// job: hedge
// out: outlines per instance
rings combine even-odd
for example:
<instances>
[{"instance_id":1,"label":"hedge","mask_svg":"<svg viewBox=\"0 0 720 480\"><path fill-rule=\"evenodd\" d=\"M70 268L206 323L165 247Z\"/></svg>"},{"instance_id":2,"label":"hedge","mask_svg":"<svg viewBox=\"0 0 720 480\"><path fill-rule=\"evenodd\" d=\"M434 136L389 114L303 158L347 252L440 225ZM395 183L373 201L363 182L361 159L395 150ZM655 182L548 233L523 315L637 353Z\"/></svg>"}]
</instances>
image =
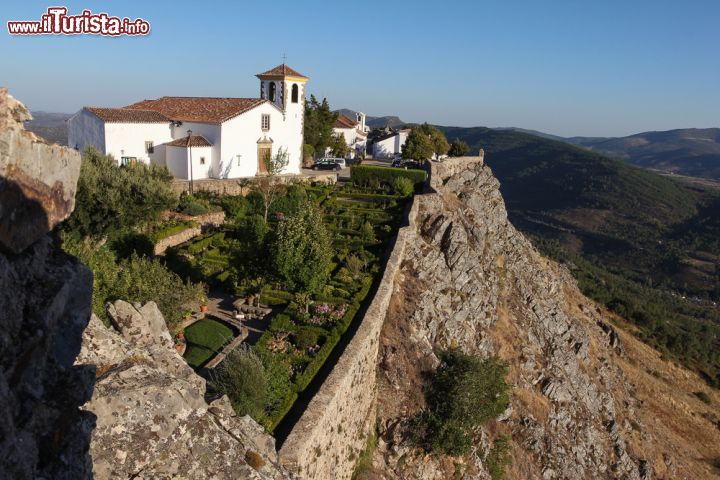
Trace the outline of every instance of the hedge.
<instances>
[{"instance_id":1,"label":"hedge","mask_svg":"<svg viewBox=\"0 0 720 480\"><path fill-rule=\"evenodd\" d=\"M347 198L352 199L359 199L376 200L380 201L385 200L398 200L404 198L406 198L399 195L391 194L365 193L361 193L344 192L336 194L336 198L341 199ZM388 168L386 167L377 167L380 168ZM390 169L394 171L397 169ZM414 171L413 169L408 171Z\"/></svg>"},{"instance_id":2,"label":"hedge","mask_svg":"<svg viewBox=\"0 0 720 480\"><path fill-rule=\"evenodd\" d=\"M355 184L364 185L368 185L375 182L391 185L395 178L409 178L416 186L426 181L427 174L424 170L406 169L387 167L363 165L353 165L351 168L351 181Z\"/></svg>"},{"instance_id":3,"label":"hedge","mask_svg":"<svg viewBox=\"0 0 720 480\"><path fill-rule=\"evenodd\" d=\"M158 230L152 233L150 237L152 242L156 243L161 240L181 232L190 228L196 227L198 224L195 222L190 221L186 222L183 222L165 227Z\"/></svg>"},{"instance_id":4,"label":"hedge","mask_svg":"<svg viewBox=\"0 0 720 480\"><path fill-rule=\"evenodd\" d=\"M269 417L268 422L269 424L267 425L269 433L273 433L274 430L290 410L298 398L298 394L295 392L291 392L285 399L279 408L272 413Z\"/></svg>"},{"instance_id":5,"label":"hedge","mask_svg":"<svg viewBox=\"0 0 720 480\"><path fill-rule=\"evenodd\" d=\"M214 242L222 242L224 239L224 232L219 232L200 240L196 241L187 247L187 251L192 254L197 254L204 250Z\"/></svg>"}]
</instances>

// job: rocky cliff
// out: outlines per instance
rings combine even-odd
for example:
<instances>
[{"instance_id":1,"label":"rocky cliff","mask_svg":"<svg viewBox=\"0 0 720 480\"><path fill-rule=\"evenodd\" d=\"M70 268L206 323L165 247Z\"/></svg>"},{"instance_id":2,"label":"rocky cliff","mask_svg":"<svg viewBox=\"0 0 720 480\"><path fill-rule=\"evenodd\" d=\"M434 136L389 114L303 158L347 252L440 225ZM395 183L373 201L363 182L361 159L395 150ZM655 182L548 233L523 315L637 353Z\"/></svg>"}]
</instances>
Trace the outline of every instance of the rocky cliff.
<instances>
[{"instance_id":1,"label":"rocky cliff","mask_svg":"<svg viewBox=\"0 0 720 480\"><path fill-rule=\"evenodd\" d=\"M0 477L20 479L41 478L73 479L87 477L91 468L87 451L93 418L77 408L91 396L94 374L86 368L73 366L74 359L80 349L81 334L89 318L92 280L90 271L56 247L46 233L71 213L80 165L80 154L61 147L47 145L21 126L30 116L24 106L0 88Z\"/></svg>"},{"instance_id":2,"label":"rocky cliff","mask_svg":"<svg viewBox=\"0 0 720 480\"><path fill-rule=\"evenodd\" d=\"M277 458L274 439L249 417L237 417L226 396L207 404L204 399L205 380L198 376L176 352L162 315L154 302L132 305L123 301L117 301L107 307L114 328L106 328L94 314L83 336L82 350L76 361L80 365L94 365L97 369L97 378L92 398L83 408L97 417L90 448L95 478L228 478L267 479L289 478L276 466Z\"/></svg>"},{"instance_id":3,"label":"rocky cliff","mask_svg":"<svg viewBox=\"0 0 720 480\"><path fill-rule=\"evenodd\" d=\"M668 478L710 478L718 473L716 463L720 457L720 425L717 414L718 396L712 391L710 405L699 400L693 392L708 390L697 377L660 359L660 355L613 325L609 314L581 295L567 270L542 257L508 221L498 182L481 160L455 159L432 166L431 193L417 197L414 240L408 243L382 334L378 367L379 444L373 460L374 470L367 478L428 479L439 478L490 478L483 461L492 439L503 433L510 436L513 462L505 478L530 479L618 478L631 479ZM477 431L474 451L465 458L429 457L409 443L408 420L423 407L423 374L438 366L434 348L457 347L482 357L497 355L510 363L509 379L513 386L511 407L500 419Z\"/></svg>"}]
</instances>

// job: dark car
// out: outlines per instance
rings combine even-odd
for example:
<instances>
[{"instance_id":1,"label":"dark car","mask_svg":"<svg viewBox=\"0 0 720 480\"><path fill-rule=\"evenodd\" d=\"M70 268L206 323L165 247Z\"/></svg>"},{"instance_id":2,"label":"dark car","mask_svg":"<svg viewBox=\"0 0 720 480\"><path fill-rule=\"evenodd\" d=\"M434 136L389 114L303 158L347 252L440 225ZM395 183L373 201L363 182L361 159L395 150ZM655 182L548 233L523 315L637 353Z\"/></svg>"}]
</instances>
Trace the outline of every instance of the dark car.
<instances>
[{"instance_id":1,"label":"dark car","mask_svg":"<svg viewBox=\"0 0 720 480\"><path fill-rule=\"evenodd\" d=\"M334 161L320 159L313 165L312 169L317 171L318 170L330 170L339 171L343 168L340 164Z\"/></svg>"}]
</instances>

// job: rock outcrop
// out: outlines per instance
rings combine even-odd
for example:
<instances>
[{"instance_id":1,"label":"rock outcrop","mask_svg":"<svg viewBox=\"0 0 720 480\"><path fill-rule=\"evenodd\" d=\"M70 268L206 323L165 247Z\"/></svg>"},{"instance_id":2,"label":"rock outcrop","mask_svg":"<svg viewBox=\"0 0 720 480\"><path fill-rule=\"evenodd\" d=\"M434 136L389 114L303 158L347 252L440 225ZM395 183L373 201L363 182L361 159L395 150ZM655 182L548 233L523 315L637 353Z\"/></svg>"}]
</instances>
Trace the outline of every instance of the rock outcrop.
<instances>
[{"instance_id":1,"label":"rock outcrop","mask_svg":"<svg viewBox=\"0 0 720 480\"><path fill-rule=\"evenodd\" d=\"M628 362L617 331L607 321L608 314L581 295L567 270L539 255L528 240L509 223L497 180L480 159L454 159L432 165L431 185L434 192L416 197L415 239L408 244L382 334L378 367L379 445L374 458L375 472L388 479L491 478L482 461L493 439L503 433L511 438L513 462L506 477L520 479L657 478L709 478L717 448L703 445L682 425L677 426L678 442L667 442L661 427L642 420L660 412L646 411L635 390L639 387L622 372ZM466 458L429 457L409 443L408 421L423 405L423 373L437 367L433 348L457 348L484 357L496 354L510 364L509 380L513 387L511 408L499 419L476 432L475 449ZM703 441L717 444L717 431L705 424ZM696 415L685 415L689 422L698 423ZM683 434L691 445L680 442ZM704 409L696 401L693 408Z\"/></svg>"},{"instance_id":2,"label":"rock outcrop","mask_svg":"<svg viewBox=\"0 0 720 480\"><path fill-rule=\"evenodd\" d=\"M88 269L61 251L47 234L53 226L71 213L80 164L80 154L69 149L47 145L23 129L22 122L30 118L29 112L4 89L0 89L0 477L18 479L75 479L88 477L92 469L87 451L93 422L92 414L80 411L78 407L90 398L94 381L94 371L72 365L80 349L81 335L90 315L92 276Z\"/></svg>"},{"instance_id":3,"label":"rock outcrop","mask_svg":"<svg viewBox=\"0 0 720 480\"><path fill-rule=\"evenodd\" d=\"M177 353L161 313L154 302L132 305L123 301L117 301L107 307L112 323L118 329L106 328L94 314L83 336L83 347L76 363L97 367L97 378L92 398L83 408L97 417L90 450L96 478L160 478L271 479L288 478L276 464L277 460L274 439L249 417L237 417L225 396L208 405L204 400L205 380L198 376Z\"/></svg>"}]
</instances>

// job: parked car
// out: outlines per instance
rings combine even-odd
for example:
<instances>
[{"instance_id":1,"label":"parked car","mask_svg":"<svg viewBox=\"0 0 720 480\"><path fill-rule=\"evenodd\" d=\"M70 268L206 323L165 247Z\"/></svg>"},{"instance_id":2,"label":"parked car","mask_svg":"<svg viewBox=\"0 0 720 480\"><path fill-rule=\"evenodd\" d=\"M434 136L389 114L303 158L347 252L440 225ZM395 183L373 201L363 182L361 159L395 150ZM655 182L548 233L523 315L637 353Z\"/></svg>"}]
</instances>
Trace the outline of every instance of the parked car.
<instances>
[{"instance_id":1,"label":"parked car","mask_svg":"<svg viewBox=\"0 0 720 480\"><path fill-rule=\"evenodd\" d=\"M391 165L392 167L410 169L423 169L423 165L419 162L414 160L405 160L402 159L398 160L394 160Z\"/></svg>"},{"instance_id":2,"label":"parked car","mask_svg":"<svg viewBox=\"0 0 720 480\"><path fill-rule=\"evenodd\" d=\"M313 165L312 169L317 171L318 170L331 170L338 171L342 169L343 167L333 159L323 158L317 160L315 164Z\"/></svg>"},{"instance_id":3,"label":"parked car","mask_svg":"<svg viewBox=\"0 0 720 480\"><path fill-rule=\"evenodd\" d=\"M324 157L319 160L319 162L328 162L332 163L333 162L339 165L340 165L341 168L345 168L347 166L347 162L345 158L335 157Z\"/></svg>"}]
</instances>

